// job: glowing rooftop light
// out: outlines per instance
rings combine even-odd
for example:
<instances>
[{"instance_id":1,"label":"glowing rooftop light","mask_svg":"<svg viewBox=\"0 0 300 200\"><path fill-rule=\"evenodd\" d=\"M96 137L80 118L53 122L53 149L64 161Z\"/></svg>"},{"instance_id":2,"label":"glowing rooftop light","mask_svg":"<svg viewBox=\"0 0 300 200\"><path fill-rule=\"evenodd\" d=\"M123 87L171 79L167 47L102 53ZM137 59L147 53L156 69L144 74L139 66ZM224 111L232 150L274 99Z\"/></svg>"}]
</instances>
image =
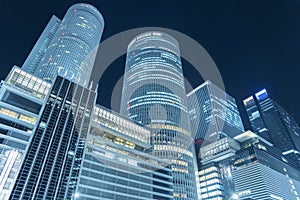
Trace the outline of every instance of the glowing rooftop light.
<instances>
[{"instance_id":1,"label":"glowing rooftop light","mask_svg":"<svg viewBox=\"0 0 300 200\"><path fill-rule=\"evenodd\" d=\"M264 89L260 91L255 94L255 95L257 99L258 100L262 100L268 97L268 93L267 93L266 89Z\"/></svg>"}]
</instances>

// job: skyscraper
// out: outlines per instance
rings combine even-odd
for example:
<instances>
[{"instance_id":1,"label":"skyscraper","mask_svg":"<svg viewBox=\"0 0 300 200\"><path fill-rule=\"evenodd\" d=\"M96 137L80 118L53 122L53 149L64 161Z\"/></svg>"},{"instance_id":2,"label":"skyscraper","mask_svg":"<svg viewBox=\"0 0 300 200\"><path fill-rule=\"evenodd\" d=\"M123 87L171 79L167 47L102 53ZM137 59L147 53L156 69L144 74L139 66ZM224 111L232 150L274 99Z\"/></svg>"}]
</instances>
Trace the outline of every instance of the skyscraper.
<instances>
[{"instance_id":1,"label":"skyscraper","mask_svg":"<svg viewBox=\"0 0 300 200\"><path fill-rule=\"evenodd\" d=\"M197 160L199 171L201 198L209 200L216 199L228 199L234 191L232 178L229 176L228 165L227 159L235 155L235 153L239 148L239 144L231 138L244 131L240 115L234 98L229 95L210 81L206 81L188 94L187 94L189 114L192 134L195 141Z\"/></svg>"},{"instance_id":2,"label":"skyscraper","mask_svg":"<svg viewBox=\"0 0 300 200\"><path fill-rule=\"evenodd\" d=\"M174 189L174 198L178 200L183 199L193 200L197 199L197 194L195 182L195 172L192 148L193 141L190 131L189 119L186 104L187 103L181 62L178 42L171 36L165 33L152 31L144 33L134 38L128 46L124 80L121 104L121 113L131 119L144 124L152 128L151 144L153 145L153 155L170 161L172 165Z\"/></svg>"},{"instance_id":3,"label":"skyscraper","mask_svg":"<svg viewBox=\"0 0 300 200\"><path fill-rule=\"evenodd\" d=\"M14 66L5 81L1 81L0 90L0 199L4 200L8 199L12 190L28 148L31 140L38 124L38 121L42 113L42 109L51 86L50 84L35 77L30 74L25 72Z\"/></svg>"},{"instance_id":4,"label":"skyscraper","mask_svg":"<svg viewBox=\"0 0 300 200\"><path fill-rule=\"evenodd\" d=\"M256 133L273 144L277 148L285 155L291 158L296 162L300 163L300 128L299 124L295 121L293 117L272 98L265 89L263 89L252 96L248 98L243 101L253 130Z\"/></svg>"},{"instance_id":5,"label":"skyscraper","mask_svg":"<svg viewBox=\"0 0 300 200\"><path fill-rule=\"evenodd\" d=\"M235 192L239 199L247 200L251 199L255 200L274 199L282 200L287 199L300 200L300 172L294 167L297 167L296 163L288 158L284 158L281 152L277 149L273 147L271 143L267 142L263 139L250 131L248 131L236 137L236 138L241 144L242 148L236 152L236 156L231 161L231 172L235 188Z\"/></svg>"},{"instance_id":6,"label":"skyscraper","mask_svg":"<svg viewBox=\"0 0 300 200\"><path fill-rule=\"evenodd\" d=\"M225 136L231 137L232 138L238 134L243 132L244 129L240 115L234 98L229 95L210 81L207 81L202 84L196 88L187 95L188 99L188 106L190 117L191 128L193 136L195 141L204 139L203 145L213 142Z\"/></svg>"},{"instance_id":7,"label":"skyscraper","mask_svg":"<svg viewBox=\"0 0 300 200\"><path fill-rule=\"evenodd\" d=\"M61 20L55 16L53 15L37 41L34 47L31 51L30 53L23 64L22 69L23 70L31 74L35 73L37 68L49 46L49 45L58 29L60 24L61 24Z\"/></svg>"},{"instance_id":8,"label":"skyscraper","mask_svg":"<svg viewBox=\"0 0 300 200\"><path fill-rule=\"evenodd\" d=\"M229 137L225 137L207 145L202 147L198 156L201 158L201 165L199 165L199 174L201 193L201 199L206 200L212 200L216 199L221 200L229 199L234 193L234 186L233 181L231 175L230 165L228 161L231 159L240 148L240 144Z\"/></svg>"},{"instance_id":9,"label":"skyscraper","mask_svg":"<svg viewBox=\"0 0 300 200\"><path fill-rule=\"evenodd\" d=\"M96 92L80 82L79 78L75 80L67 74L61 74L49 66L45 66L45 74L40 74L44 81L30 73L38 72L42 62L41 57L45 57L49 50L58 44L53 44L54 40L62 41L62 46L58 45L54 55L58 57L56 61L66 65L68 71L76 54L72 54L71 50L76 50L78 41L86 42L82 45L94 45L95 41L90 37L89 22L94 20L93 16L99 17L100 13L88 4L76 4L70 8L61 24L68 23L70 29L75 22L82 20L86 23L88 30L81 34L82 29L74 30L71 35L80 34L81 39L68 36L68 26L60 27L67 32L57 39L53 34L61 22L56 16L52 18L23 66L23 70L15 66L10 73L6 80L1 82L0 89L0 198L4 200L11 199L79 199L85 200L100 199L144 200L149 199L169 200L173 199L173 179L170 162L160 159L148 153L151 149L150 140L151 129L100 106L95 105ZM64 45L73 47L67 55L59 56L60 48ZM91 65L80 66L86 71L85 78L89 78L89 71L93 63L86 63ZM100 30L100 36L102 32L101 27L94 27ZM79 26L86 26L82 24L75 24ZM80 79L80 70L77 74ZM49 75L48 79L43 75Z\"/></svg>"},{"instance_id":10,"label":"skyscraper","mask_svg":"<svg viewBox=\"0 0 300 200\"><path fill-rule=\"evenodd\" d=\"M35 76L39 77L47 81L54 81L56 76L59 75L85 87L88 83L94 62L97 50L102 34L104 26L104 21L102 16L96 8L88 4L76 4L69 8L61 23L56 17L53 17L30 54L23 67L26 71L33 72Z\"/></svg>"},{"instance_id":11,"label":"skyscraper","mask_svg":"<svg viewBox=\"0 0 300 200\"><path fill-rule=\"evenodd\" d=\"M271 137L270 139L269 131L265 125L260 112L257 104L255 100L254 96L251 96L242 101L246 109L247 114L251 124L252 130L258 135L270 142L271 142Z\"/></svg>"},{"instance_id":12,"label":"skyscraper","mask_svg":"<svg viewBox=\"0 0 300 200\"><path fill-rule=\"evenodd\" d=\"M44 106L43 111L26 153L22 166L10 197L10 199L72 199L78 178L85 141L90 127L91 114L95 101L96 93L61 77L58 76L53 84Z\"/></svg>"},{"instance_id":13,"label":"skyscraper","mask_svg":"<svg viewBox=\"0 0 300 200\"><path fill-rule=\"evenodd\" d=\"M64 18L57 29L56 25L60 22L53 17L38 41L28 59L29 66L23 65L24 68L34 72L36 76L44 80L52 83L45 98L42 108L42 113L39 117L36 129L34 130L19 173L9 198L12 199L70 199L74 197L75 188L77 183L86 139L89 130L93 108L95 104L96 96L96 92L87 88L87 84L92 69L96 51L102 34L103 26L103 19L99 11L92 6L87 4L74 4L67 12ZM17 83L29 87L39 91L40 86L33 83L38 82L43 85L44 82L29 74L23 71L19 72L25 79L18 79ZM41 54L44 57L39 61ZM48 43L48 47L44 50Z\"/></svg>"}]
</instances>

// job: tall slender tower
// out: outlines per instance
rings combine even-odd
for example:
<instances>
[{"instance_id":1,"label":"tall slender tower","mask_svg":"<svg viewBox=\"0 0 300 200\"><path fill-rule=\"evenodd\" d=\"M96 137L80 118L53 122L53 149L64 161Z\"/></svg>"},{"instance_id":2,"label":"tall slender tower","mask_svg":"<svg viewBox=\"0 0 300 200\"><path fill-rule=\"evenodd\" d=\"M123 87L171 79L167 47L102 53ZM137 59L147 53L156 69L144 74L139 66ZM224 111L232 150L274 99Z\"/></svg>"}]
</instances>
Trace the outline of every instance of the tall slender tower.
<instances>
[{"instance_id":1,"label":"tall slender tower","mask_svg":"<svg viewBox=\"0 0 300 200\"><path fill-rule=\"evenodd\" d=\"M31 74L34 74L46 51L54 36L58 29L60 24L61 24L61 20L54 15L52 17L45 28L28 56L22 66L22 70L23 70Z\"/></svg>"},{"instance_id":2,"label":"tall slender tower","mask_svg":"<svg viewBox=\"0 0 300 200\"><path fill-rule=\"evenodd\" d=\"M234 190L233 180L229 173L231 173L229 164L226 159L230 158L236 151L240 149L240 145L232 139L236 136L244 132L244 128L242 122L239 111L234 98L210 81L205 81L204 83L197 87L187 95L191 129L192 134L195 141L196 154L198 159L197 161L199 166L199 177L201 181L200 187L201 195L201 199L228 199L233 194Z\"/></svg>"},{"instance_id":3,"label":"tall slender tower","mask_svg":"<svg viewBox=\"0 0 300 200\"><path fill-rule=\"evenodd\" d=\"M265 88L254 95L249 97L243 101L245 107L253 130L254 132L270 142L284 154L292 159L300 165L300 126L295 120L282 106L277 103L267 91Z\"/></svg>"},{"instance_id":4,"label":"tall slender tower","mask_svg":"<svg viewBox=\"0 0 300 200\"><path fill-rule=\"evenodd\" d=\"M27 101L22 101L25 105L21 108L28 106L38 107L40 111L34 113L36 125L30 132L30 138L28 140L29 145L24 148L26 154L21 162L15 164L21 166L13 187L8 199L74 199L76 186L79 174L86 138L89 131L93 108L96 98L96 93L86 86L93 66L94 56L92 53L91 59L87 57L96 49L101 37L103 26L103 19L99 11L91 5L85 4L74 4L67 12L55 34L48 46L46 52L39 52L38 49L44 49L43 43L37 44L30 56L40 55L45 54L35 70L35 75L52 83L50 88L46 82L36 78L30 74L16 68L12 73L11 83L20 85L27 90L39 96L46 96L43 100L42 106L38 106ZM48 86L48 94L41 94L46 86ZM22 104L20 98L15 96L15 102L19 101L17 105ZM22 117L26 119L34 121L28 113L29 117ZM14 152L11 157L14 156L16 161L18 155ZM40 38L47 38L47 29L44 36ZM37 62L33 62L32 66L36 66Z\"/></svg>"},{"instance_id":5,"label":"tall slender tower","mask_svg":"<svg viewBox=\"0 0 300 200\"><path fill-rule=\"evenodd\" d=\"M85 4L75 4L69 8L67 12L53 36L50 34L52 30L48 27L47 33L43 32L43 36L52 36L50 44L39 43L33 50L34 51L27 60L30 60L40 54L36 49L45 49L44 45L48 45L45 52L43 52L43 57L34 71L34 75L52 83L56 76L59 75L80 85L87 86L93 66L98 46L102 35L104 24L103 17L97 9L91 5ZM23 65L23 68L28 67Z\"/></svg>"},{"instance_id":6,"label":"tall slender tower","mask_svg":"<svg viewBox=\"0 0 300 200\"><path fill-rule=\"evenodd\" d=\"M149 126L153 130L151 140L153 147L153 154L158 157L168 160L172 163L172 168L174 188L174 198L178 200L184 199L193 200L197 199L197 195L195 177L195 173L192 149L193 140L191 136L189 120L186 103L187 102L178 42L171 36L165 33L159 32L147 32L137 36L132 40L128 47L122 96L121 107L121 113L134 120Z\"/></svg>"},{"instance_id":7,"label":"tall slender tower","mask_svg":"<svg viewBox=\"0 0 300 200\"><path fill-rule=\"evenodd\" d=\"M187 95L188 101L188 106L190 117L191 128L193 136L196 142L200 139L200 140L204 139L203 145L211 143L223 137L227 136L232 138L241 133L244 132L244 128L242 122L238 108L236 104L235 99L228 94L210 81L207 81L202 84L196 88Z\"/></svg>"}]
</instances>

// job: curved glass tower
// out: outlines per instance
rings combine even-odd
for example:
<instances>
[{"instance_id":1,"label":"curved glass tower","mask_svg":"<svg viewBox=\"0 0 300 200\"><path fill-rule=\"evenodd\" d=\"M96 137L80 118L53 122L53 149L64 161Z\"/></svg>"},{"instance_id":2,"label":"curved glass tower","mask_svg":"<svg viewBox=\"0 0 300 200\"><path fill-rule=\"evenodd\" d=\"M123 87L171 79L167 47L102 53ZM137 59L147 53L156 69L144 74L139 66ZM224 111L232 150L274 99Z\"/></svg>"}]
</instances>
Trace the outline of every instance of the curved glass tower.
<instances>
[{"instance_id":1,"label":"curved glass tower","mask_svg":"<svg viewBox=\"0 0 300 200\"><path fill-rule=\"evenodd\" d=\"M34 75L48 81L52 81L58 75L59 75L83 86L87 86L93 66L97 50L97 47L101 38L104 26L104 21L102 16L98 10L90 4L76 4L70 7L60 24L48 47L35 72Z\"/></svg>"},{"instance_id":2,"label":"curved glass tower","mask_svg":"<svg viewBox=\"0 0 300 200\"><path fill-rule=\"evenodd\" d=\"M197 199L195 181L195 175L193 158L193 154L191 150L192 140L187 109L187 102L178 42L171 36L165 33L159 32L147 32L137 36L132 40L128 47L121 105L121 113L126 116L134 120L149 126L153 129L151 140L153 147L153 154L158 157L168 160L172 163L172 168L174 188L174 198L178 200L185 199L193 200Z\"/></svg>"}]
</instances>

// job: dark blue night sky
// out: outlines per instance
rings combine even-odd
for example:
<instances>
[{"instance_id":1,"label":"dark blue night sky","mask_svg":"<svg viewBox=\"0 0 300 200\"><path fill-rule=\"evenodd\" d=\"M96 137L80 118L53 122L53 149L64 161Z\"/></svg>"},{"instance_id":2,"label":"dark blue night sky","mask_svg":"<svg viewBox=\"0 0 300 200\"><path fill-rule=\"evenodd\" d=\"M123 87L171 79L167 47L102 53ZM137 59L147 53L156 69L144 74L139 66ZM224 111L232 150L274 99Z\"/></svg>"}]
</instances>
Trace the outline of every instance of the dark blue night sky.
<instances>
[{"instance_id":1,"label":"dark blue night sky","mask_svg":"<svg viewBox=\"0 0 300 200\"><path fill-rule=\"evenodd\" d=\"M89 1L60 1L56 0L34 1L24 1L0 0L0 22L1 26L0 37L1 42L0 49L1 79L5 78L10 69L15 64L20 67L53 13L61 19L71 5L78 2L85 2L93 4L103 14L106 24L102 40L120 32L134 28L152 26L174 29L191 37L197 41L208 51L220 70L228 93L235 97L240 107L243 99L263 88L267 88L276 100L289 112L294 114L296 119L300 123L300 108L299 104L300 92L300 0L282 0L216 1L199 1L195 0L175 1L170 0L134 1L99 0ZM125 55L113 63L100 81L100 87L98 103L109 107L111 90L118 79L124 74L125 62ZM192 68L188 63L183 62L185 76L194 87L202 83L200 76L195 76Z\"/></svg>"}]
</instances>

